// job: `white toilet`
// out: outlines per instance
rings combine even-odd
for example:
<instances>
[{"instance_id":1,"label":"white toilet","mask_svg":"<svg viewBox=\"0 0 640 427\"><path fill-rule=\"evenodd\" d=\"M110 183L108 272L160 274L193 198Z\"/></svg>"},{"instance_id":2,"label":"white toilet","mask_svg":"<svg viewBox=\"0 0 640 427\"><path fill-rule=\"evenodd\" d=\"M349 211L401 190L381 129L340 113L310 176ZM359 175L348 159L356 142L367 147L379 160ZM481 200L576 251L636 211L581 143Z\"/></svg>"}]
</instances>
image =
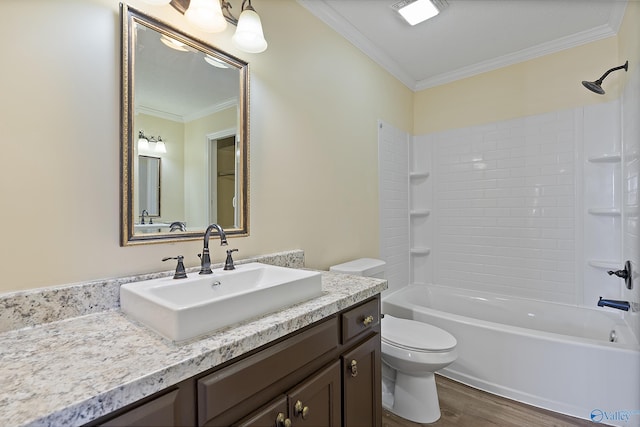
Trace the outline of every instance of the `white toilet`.
<instances>
[{"instance_id":1,"label":"white toilet","mask_svg":"<svg viewBox=\"0 0 640 427\"><path fill-rule=\"evenodd\" d=\"M433 423L441 417L434 372L447 366L457 358L455 337L440 328L421 322L385 315L381 321L382 339L383 385L383 406L400 417L419 423ZM384 278L385 261L367 258L357 260L330 267L330 271L361 276Z\"/></svg>"}]
</instances>

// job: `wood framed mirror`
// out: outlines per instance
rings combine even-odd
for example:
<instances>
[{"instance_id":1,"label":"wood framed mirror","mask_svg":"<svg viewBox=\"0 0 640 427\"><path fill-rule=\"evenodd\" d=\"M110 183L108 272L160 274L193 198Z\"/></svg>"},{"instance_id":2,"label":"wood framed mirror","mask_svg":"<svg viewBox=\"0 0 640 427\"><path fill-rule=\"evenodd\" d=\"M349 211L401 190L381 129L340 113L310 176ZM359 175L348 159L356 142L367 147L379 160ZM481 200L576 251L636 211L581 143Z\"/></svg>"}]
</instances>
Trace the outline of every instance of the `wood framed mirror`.
<instances>
[{"instance_id":1,"label":"wood framed mirror","mask_svg":"<svg viewBox=\"0 0 640 427\"><path fill-rule=\"evenodd\" d=\"M121 4L122 32L121 182L121 245L200 239L209 224L216 223L223 227L228 237L248 235L248 132L249 68L247 63L126 5ZM158 158L158 213L152 217L153 227L149 227L147 218L142 225L143 211L151 212L141 199L148 203L148 182L141 177L143 157Z\"/></svg>"}]
</instances>

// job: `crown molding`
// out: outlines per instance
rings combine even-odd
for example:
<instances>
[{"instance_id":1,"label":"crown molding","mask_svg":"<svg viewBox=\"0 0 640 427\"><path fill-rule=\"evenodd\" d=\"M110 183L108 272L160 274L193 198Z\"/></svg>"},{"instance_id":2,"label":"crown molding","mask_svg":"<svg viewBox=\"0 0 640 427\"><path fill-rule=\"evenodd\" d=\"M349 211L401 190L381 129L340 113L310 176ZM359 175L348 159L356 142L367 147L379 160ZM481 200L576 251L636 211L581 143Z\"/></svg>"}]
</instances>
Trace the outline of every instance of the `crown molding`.
<instances>
[{"instance_id":1,"label":"crown molding","mask_svg":"<svg viewBox=\"0 0 640 427\"><path fill-rule=\"evenodd\" d=\"M238 106L238 97L234 97L196 112L183 116L159 110L144 106L137 106L135 109L135 114L141 113L156 117L181 123L186 123L226 109Z\"/></svg>"},{"instance_id":2,"label":"crown molding","mask_svg":"<svg viewBox=\"0 0 640 427\"><path fill-rule=\"evenodd\" d=\"M323 1L319 0L297 0L298 3L345 38L383 68L414 92L437 86L539 57L599 40L616 35L623 19L627 3L626 1L614 2L612 10L608 23L595 28L503 56L458 69L448 73L437 75L427 79L417 81L404 71L401 66L382 52L361 33Z\"/></svg>"},{"instance_id":3,"label":"crown molding","mask_svg":"<svg viewBox=\"0 0 640 427\"><path fill-rule=\"evenodd\" d=\"M408 87L413 90L416 83L415 79L407 73L393 60L387 55L382 52L361 33L357 30L347 21L339 15L329 6L324 1L312 0L297 0L298 3L304 7L311 13L337 32L374 61Z\"/></svg>"}]
</instances>

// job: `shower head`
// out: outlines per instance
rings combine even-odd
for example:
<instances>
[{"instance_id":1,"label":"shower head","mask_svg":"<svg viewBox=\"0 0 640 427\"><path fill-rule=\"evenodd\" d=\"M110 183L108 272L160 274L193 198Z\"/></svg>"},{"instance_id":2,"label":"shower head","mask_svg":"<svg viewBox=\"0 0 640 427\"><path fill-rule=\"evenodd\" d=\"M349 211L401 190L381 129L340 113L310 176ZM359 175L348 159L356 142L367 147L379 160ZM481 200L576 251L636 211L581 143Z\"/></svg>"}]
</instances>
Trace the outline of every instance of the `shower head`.
<instances>
[{"instance_id":1,"label":"shower head","mask_svg":"<svg viewBox=\"0 0 640 427\"><path fill-rule=\"evenodd\" d=\"M588 89L598 94L605 94L605 90L601 87L601 83L594 82L588 81L582 81L582 84Z\"/></svg>"},{"instance_id":2,"label":"shower head","mask_svg":"<svg viewBox=\"0 0 640 427\"><path fill-rule=\"evenodd\" d=\"M628 70L628 61L626 61L624 65L612 68L607 71L597 80L593 82L589 81L582 81L582 84L588 89L598 94L605 94L605 92L601 85L604 79L612 72L621 69Z\"/></svg>"}]
</instances>

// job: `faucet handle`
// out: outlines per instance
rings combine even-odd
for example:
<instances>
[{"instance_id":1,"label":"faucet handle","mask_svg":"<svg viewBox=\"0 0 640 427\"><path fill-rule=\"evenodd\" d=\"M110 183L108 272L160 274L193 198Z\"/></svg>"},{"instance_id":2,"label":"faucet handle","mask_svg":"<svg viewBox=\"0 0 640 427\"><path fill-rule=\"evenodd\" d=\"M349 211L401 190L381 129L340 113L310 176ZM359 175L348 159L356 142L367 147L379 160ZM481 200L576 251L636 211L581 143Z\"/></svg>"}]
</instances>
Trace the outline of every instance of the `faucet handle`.
<instances>
[{"instance_id":1,"label":"faucet handle","mask_svg":"<svg viewBox=\"0 0 640 427\"><path fill-rule=\"evenodd\" d=\"M233 257L232 259L232 253L238 251L238 249L231 249L226 251L227 255L224 267L223 271L224 270L233 270L235 269Z\"/></svg>"},{"instance_id":2,"label":"faucet handle","mask_svg":"<svg viewBox=\"0 0 640 427\"><path fill-rule=\"evenodd\" d=\"M632 289L633 285L632 272L632 268L631 261L627 260L624 265L624 269L615 271L606 271L610 276L614 275L620 278L624 279L627 289Z\"/></svg>"},{"instance_id":3,"label":"faucet handle","mask_svg":"<svg viewBox=\"0 0 640 427\"><path fill-rule=\"evenodd\" d=\"M181 255L179 255L175 257L166 257L162 259L163 262L168 260L173 259L177 260L177 264L173 279L178 279L187 278L187 276L183 262L184 257Z\"/></svg>"}]
</instances>

